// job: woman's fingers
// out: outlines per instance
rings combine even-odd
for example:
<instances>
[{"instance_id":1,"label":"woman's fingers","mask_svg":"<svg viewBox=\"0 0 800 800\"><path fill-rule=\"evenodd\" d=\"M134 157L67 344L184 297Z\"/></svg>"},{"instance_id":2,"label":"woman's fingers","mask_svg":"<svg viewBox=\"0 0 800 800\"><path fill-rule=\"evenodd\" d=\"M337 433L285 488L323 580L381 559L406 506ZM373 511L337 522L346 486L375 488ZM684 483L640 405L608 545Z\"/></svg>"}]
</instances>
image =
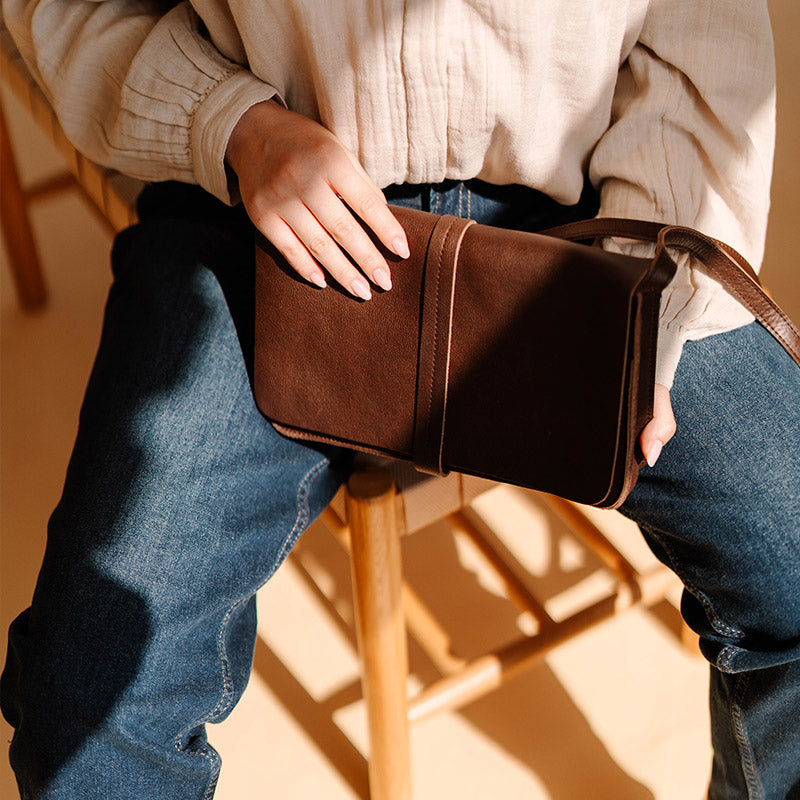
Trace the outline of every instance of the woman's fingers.
<instances>
[{"instance_id":1,"label":"woman's fingers","mask_svg":"<svg viewBox=\"0 0 800 800\"><path fill-rule=\"evenodd\" d=\"M656 384L654 398L654 417L647 425L642 432L640 439L641 448L649 466L654 466L664 446L672 437L676 430L676 423L671 403L669 390L661 384Z\"/></svg>"},{"instance_id":2,"label":"woman's fingers","mask_svg":"<svg viewBox=\"0 0 800 800\"><path fill-rule=\"evenodd\" d=\"M351 173L344 173L334 187L344 200L377 236L386 247L401 258L409 258L409 251L407 238L404 230L391 212L383 194L366 173L350 151L344 150L353 168Z\"/></svg>"},{"instance_id":3,"label":"woman's fingers","mask_svg":"<svg viewBox=\"0 0 800 800\"><path fill-rule=\"evenodd\" d=\"M354 296L368 301L371 297L371 291L368 283L361 271L354 266L326 228L308 208L300 203L281 214L279 223L287 227L289 231L277 231L269 238L299 273L305 276L308 268L308 259L323 266L330 276ZM359 231L374 252L362 258L363 263L358 265L374 279L375 271L384 270L386 277L383 281L388 282L388 271L385 261L368 239L362 230ZM338 221L337 225L359 227L349 214L351 222ZM344 238L348 241L358 238L353 230ZM298 256L298 248L305 248L306 254ZM289 253L284 249L288 245Z\"/></svg>"},{"instance_id":4,"label":"woman's fingers","mask_svg":"<svg viewBox=\"0 0 800 800\"><path fill-rule=\"evenodd\" d=\"M341 249L347 253L373 283L385 290L391 289L391 274L389 265L363 227L342 200L326 187L328 197L317 195L310 197L307 206L321 227ZM389 230L389 235L399 238L395 229L400 227L380 195L386 213L391 217L391 222L387 223L383 214L379 215L377 225ZM295 226L296 231L302 240L307 241L302 232ZM310 248L313 254L318 257L314 249ZM319 230L314 230L310 233L317 234Z\"/></svg>"},{"instance_id":5,"label":"woman's fingers","mask_svg":"<svg viewBox=\"0 0 800 800\"><path fill-rule=\"evenodd\" d=\"M320 288L325 288L327 284L324 272L288 224L276 215L270 218L261 218L256 224L259 229L284 257L296 272L302 277Z\"/></svg>"},{"instance_id":6,"label":"woman's fingers","mask_svg":"<svg viewBox=\"0 0 800 800\"><path fill-rule=\"evenodd\" d=\"M355 215L370 229L387 249L404 258L409 256L405 233L389 208L383 195L352 154L334 135L315 122L269 101L252 107L242 117L232 133L226 157L237 175L242 198L254 224L281 252L293 268L307 280L322 286L322 268L355 296L368 300L372 293L365 277L385 290L392 288L390 266Z\"/></svg>"}]
</instances>

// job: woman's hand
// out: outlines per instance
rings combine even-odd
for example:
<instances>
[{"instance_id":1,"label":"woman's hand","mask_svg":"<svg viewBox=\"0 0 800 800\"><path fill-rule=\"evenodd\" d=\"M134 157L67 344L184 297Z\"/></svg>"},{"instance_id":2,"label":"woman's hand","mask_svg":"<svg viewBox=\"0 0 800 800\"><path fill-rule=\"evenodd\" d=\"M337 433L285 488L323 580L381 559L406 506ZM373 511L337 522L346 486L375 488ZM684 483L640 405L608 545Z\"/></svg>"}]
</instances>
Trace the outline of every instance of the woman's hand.
<instances>
[{"instance_id":1,"label":"woman's hand","mask_svg":"<svg viewBox=\"0 0 800 800\"><path fill-rule=\"evenodd\" d=\"M653 419L646 426L642 432L640 440L641 448L649 466L653 466L658 458L664 445L671 439L676 430L676 424L671 404L669 389L660 384L655 384L654 413Z\"/></svg>"},{"instance_id":2,"label":"woman's hand","mask_svg":"<svg viewBox=\"0 0 800 800\"><path fill-rule=\"evenodd\" d=\"M386 290L391 288L390 267L347 206L357 214L387 248L402 258L408 257L408 243L403 229L392 214L381 191L368 176L351 152L327 129L306 117L285 109L273 100L252 106L241 118L233 130L226 153L226 161L236 173L243 202L252 221L303 278L321 287L326 285L323 269L353 295L368 300L372 296L365 275L375 284ZM363 272L354 267L345 253L349 255Z\"/></svg>"}]
</instances>

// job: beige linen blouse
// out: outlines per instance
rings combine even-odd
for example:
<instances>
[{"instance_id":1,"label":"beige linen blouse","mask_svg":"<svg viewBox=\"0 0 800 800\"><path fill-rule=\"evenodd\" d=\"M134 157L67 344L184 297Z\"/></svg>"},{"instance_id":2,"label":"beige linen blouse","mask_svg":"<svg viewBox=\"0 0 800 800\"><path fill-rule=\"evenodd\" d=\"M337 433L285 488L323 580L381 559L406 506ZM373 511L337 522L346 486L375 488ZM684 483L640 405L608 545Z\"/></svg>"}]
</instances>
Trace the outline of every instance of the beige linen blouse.
<instances>
[{"instance_id":1,"label":"beige linen blouse","mask_svg":"<svg viewBox=\"0 0 800 800\"><path fill-rule=\"evenodd\" d=\"M23 55L48 95L72 143L93 159L139 178L194 181L228 203L232 200L223 158L230 132L246 108L270 97L325 124L352 150L378 185L479 177L490 182L528 184L567 204L578 201L585 171L601 192L601 215L637 217L694 226L735 246L758 268L763 254L774 138L774 63L766 2L729 0L230 0L2 0L6 22ZM745 325L753 317L685 257L663 300L657 379L671 387L683 342Z\"/></svg>"}]
</instances>

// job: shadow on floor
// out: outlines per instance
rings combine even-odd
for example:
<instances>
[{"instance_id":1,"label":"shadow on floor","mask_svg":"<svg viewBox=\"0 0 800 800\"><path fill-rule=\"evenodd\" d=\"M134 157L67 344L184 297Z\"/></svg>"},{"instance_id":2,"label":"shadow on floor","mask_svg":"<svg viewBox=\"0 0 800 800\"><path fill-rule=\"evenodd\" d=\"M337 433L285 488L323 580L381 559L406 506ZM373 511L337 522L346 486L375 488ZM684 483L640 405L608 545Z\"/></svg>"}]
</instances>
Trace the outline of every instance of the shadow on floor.
<instances>
[{"instance_id":1,"label":"shadow on floor","mask_svg":"<svg viewBox=\"0 0 800 800\"><path fill-rule=\"evenodd\" d=\"M540 663L491 694L460 709L462 717L537 777L554 800L569 800L586 795L588 785L596 800L644 800L654 797L650 790L631 777L616 763L579 708L546 663ZM469 658L519 637L519 608L488 585L444 523L404 538L403 551L405 578L451 635L454 653ZM334 712L361 699L358 683L351 684L318 704L261 639L256 648L255 670L359 797L368 798L365 760L333 720ZM349 559L334 538L318 524L305 534L292 555L293 564L354 648ZM546 550L550 554L540 571L531 575L530 586L543 602L596 572L600 563L589 553L565 570L558 556L563 538L572 536L562 524L549 515ZM412 639L409 651L410 673L424 685L441 676L425 653ZM679 629L669 610L662 607L658 612L668 626ZM324 569L325 595L310 576Z\"/></svg>"}]
</instances>

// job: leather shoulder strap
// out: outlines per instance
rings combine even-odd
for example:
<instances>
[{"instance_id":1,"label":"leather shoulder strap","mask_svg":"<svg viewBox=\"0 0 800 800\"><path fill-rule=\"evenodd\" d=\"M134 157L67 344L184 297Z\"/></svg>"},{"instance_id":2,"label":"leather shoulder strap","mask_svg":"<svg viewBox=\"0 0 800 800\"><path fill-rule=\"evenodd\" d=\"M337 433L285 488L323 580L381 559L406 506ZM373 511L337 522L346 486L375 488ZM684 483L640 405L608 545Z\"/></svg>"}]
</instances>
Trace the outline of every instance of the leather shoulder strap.
<instances>
[{"instance_id":1,"label":"leather shoulder strap","mask_svg":"<svg viewBox=\"0 0 800 800\"><path fill-rule=\"evenodd\" d=\"M785 313L763 289L755 272L743 256L726 244L690 228L631 219L598 218L560 226L542 232L548 235L571 240L592 239L614 236L631 239L655 242L661 246L673 247L688 252L702 263L712 276L746 307L774 336L800 367L800 331Z\"/></svg>"}]
</instances>

